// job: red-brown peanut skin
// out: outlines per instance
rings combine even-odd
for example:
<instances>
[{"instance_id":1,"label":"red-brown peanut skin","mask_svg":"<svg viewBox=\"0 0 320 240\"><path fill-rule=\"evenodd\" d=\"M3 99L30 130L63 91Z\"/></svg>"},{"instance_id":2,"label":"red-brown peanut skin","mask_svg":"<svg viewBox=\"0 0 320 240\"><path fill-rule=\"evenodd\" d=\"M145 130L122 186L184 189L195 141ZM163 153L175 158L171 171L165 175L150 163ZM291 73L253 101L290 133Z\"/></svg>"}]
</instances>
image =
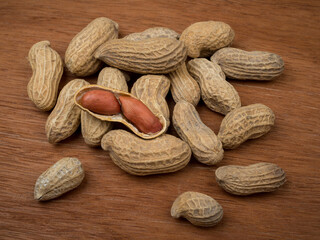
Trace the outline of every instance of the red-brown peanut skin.
<instances>
[{"instance_id":1,"label":"red-brown peanut skin","mask_svg":"<svg viewBox=\"0 0 320 240\"><path fill-rule=\"evenodd\" d=\"M144 103L137 99L127 96L120 96L119 98L121 105L123 115L131 122L132 122L137 129L142 132L147 134L150 133L155 133L160 131L163 127L159 120L149 109Z\"/></svg>"},{"instance_id":2,"label":"red-brown peanut skin","mask_svg":"<svg viewBox=\"0 0 320 240\"><path fill-rule=\"evenodd\" d=\"M81 101L82 106L86 108L95 113L106 115L112 115L117 114L121 112L120 105L118 101L112 92L101 90L92 90L85 93L82 98Z\"/></svg>"}]
</instances>

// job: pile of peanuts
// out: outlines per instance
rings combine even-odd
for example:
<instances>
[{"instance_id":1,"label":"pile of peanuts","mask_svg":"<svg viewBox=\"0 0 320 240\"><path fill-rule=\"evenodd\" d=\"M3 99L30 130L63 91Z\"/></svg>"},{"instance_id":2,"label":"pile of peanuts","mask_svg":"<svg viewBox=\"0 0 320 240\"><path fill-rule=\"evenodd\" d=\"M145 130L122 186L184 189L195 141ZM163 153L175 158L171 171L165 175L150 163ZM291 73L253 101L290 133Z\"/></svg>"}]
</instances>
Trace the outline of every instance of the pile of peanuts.
<instances>
[{"instance_id":1,"label":"pile of peanuts","mask_svg":"<svg viewBox=\"0 0 320 240\"><path fill-rule=\"evenodd\" d=\"M277 54L259 51L246 51L230 47L235 35L233 30L227 23L216 21L197 22L185 29L181 35L170 29L162 27L156 27L118 39L118 23L107 18L101 17L94 20L73 38L68 47L63 61L57 52L51 48L49 41L41 41L31 47L28 57L33 73L27 88L29 97L38 108L44 111L51 111L45 126L46 135L50 143L54 144L71 136L81 124L81 132L86 143L91 146L99 146L110 154L112 161L123 170L130 174L141 176L179 171L186 166L192 156L201 163L210 166L219 163L224 158L224 149L234 149L247 140L257 138L269 132L274 123L275 117L273 111L265 105L257 103L242 107L238 92L226 79L269 81L281 74L284 68L283 60ZM230 165L217 168L215 174L218 185L231 194L242 195L273 191L279 188L286 180L284 171L276 164L263 162L245 166ZM84 171L81 163L77 158L65 157L46 170L37 180L34 191L34 198L40 201L53 199L79 186L84 178ZM212 227L220 222L223 216L223 210L220 204L210 196L196 192L186 192L178 196L171 207L171 216L175 218L184 217L196 226ZM217 135L202 122L196 109L200 97L210 110L225 115ZM83 79L75 79L66 84L58 95L58 88L65 66L76 77L85 77L100 71L96 84L92 85ZM175 103L172 118L165 98L170 89ZM134 83L129 93L127 82L131 80L129 72L143 74ZM180 139L166 133L171 121ZM129 130L113 129L113 122L121 122ZM103 68L104 62L109 66Z\"/></svg>"}]
</instances>

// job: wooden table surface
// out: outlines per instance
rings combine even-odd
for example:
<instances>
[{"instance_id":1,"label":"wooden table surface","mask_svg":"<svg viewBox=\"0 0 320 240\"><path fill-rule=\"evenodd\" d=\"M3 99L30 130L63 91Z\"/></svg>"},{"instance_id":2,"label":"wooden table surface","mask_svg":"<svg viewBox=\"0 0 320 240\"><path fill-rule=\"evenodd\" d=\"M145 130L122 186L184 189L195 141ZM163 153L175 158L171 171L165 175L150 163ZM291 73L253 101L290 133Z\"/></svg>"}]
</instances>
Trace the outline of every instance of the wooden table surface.
<instances>
[{"instance_id":1,"label":"wooden table surface","mask_svg":"<svg viewBox=\"0 0 320 240\"><path fill-rule=\"evenodd\" d=\"M199 0L195 1L106 1L35 1L0 0L0 77L0 239L320 239L320 184L319 180L320 156L319 118L320 100L319 58L320 52L320 39L319 22L320 2L299 0L243 1L238 0L224 1ZM120 37L155 26L169 27L180 33L193 22L209 20L223 21L231 25L236 34L234 46L247 50L258 50L274 52L282 56L285 62L285 71L280 77L270 82L230 81L239 93L243 105L262 103L270 107L276 114L276 124L268 134L258 139L249 141L234 150L226 151L224 160L217 166L209 167L192 160L184 169L175 173L142 177L132 176L119 169L102 149L86 146L79 130L70 138L56 145L48 144L43 126L49 113L38 110L28 98L26 88L32 72L26 57L31 46L40 40L49 40L52 47L63 57L70 40L93 19L101 16L109 17L120 24ZM233 164L246 165L263 161L275 163L284 169L287 175L287 183L276 192L243 197L232 196L218 187L214 177L214 170L219 166ZM55 200L39 203L33 199L34 184L39 175L55 162L66 156L78 157L82 162L86 172L85 180L79 188ZM186 191L196 191L210 195L220 203L224 210L224 218L220 224L212 228L199 228L182 219L173 219L170 215L170 208L176 197ZM201 100L197 108L204 123L217 133L223 117L207 109ZM60 89L75 76L65 71L60 85ZM172 112L174 104L170 92L167 97ZM97 74L85 79L95 84ZM175 134L171 125L169 133Z\"/></svg>"}]
</instances>

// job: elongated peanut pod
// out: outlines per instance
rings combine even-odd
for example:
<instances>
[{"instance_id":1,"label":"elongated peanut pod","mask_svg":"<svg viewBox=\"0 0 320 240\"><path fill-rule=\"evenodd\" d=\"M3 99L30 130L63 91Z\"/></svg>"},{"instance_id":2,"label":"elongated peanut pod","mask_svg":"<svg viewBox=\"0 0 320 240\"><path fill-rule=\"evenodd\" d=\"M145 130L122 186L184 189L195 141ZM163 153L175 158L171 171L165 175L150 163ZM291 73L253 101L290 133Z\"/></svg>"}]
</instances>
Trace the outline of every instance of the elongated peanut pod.
<instances>
[{"instance_id":1,"label":"elongated peanut pod","mask_svg":"<svg viewBox=\"0 0 320 240\"><path fill-rule=\"evenodd\" d=\"M50 41L42 41L33 45L30 50L28 55L28 59L30 64L32 68L33 74L28 84L27 88L29 97L34 104L40 109L44 111L48 111L53 108L56 102L58 93L58 88L63 72L63 65L62 60L58 53L50 47Z\"/></svg>"},{"instance_id":2,"label":"elongated peanut pod","mask_svg":"<svg viewBox=\"0 0 320 240\"><path fill-rule=\"evenodd\" d=\"M168 73L177 69L181 63L185 61L186 57L186 49L183 43L178 40L170 38L152 38L139 41L132 41L124 39L117 39L109 41L96 51L95 57L103 61L109 65L120 69L132 72L144 74L163 74Z\"/></svg>"},{"instance_id":3,"label":"elongated peanut pod","mask_svg":"<svg viewBox=\"0 0 320 240\"><path fill-rule=\"evenodd\" d=\"M190 160L191 156L191 151L188 145L180 139L171 135L164 134L154 139L148 140L142 139L124 130L113 130L104 135L101 142L102 149L109 152L111 158L114 163L123 170L130 174L142 176L148 175L174 172L180 170L186 166Z\"/></svg>"},{"instance_id":4,"label":"elongated peanut pod","mask_svg":"<svg viewBox=\"0 0 320 240\"><path fill-rule=\"evenodd\" d=\"M279 55L273 53L258 51L246 51L239 49L229 47L218 50L216 53L212 55L211 60L217 62L220 66L227 77L234 79L245 80L257 80L266 81L271 80L276 77L280 75L284 69L284 63L282 59Z\"/></svg>"},{"instance_id":5,"label":"elongated peanut pod","mask_svg":"<svg viewBox=\"0 0 320 240\"><path fill-rule=\"evenodd\" d=\"M235 89L230 83L225 80L225 76L220 67L217 63L210 61L204 58L198 58L192 60L188 62L188 69L190 73L199 84L201 89L201 95L203 100L209 109L220 113L225 115L226 114L234 109L241 107L241 102L238 93Z\"/></svg>"},{"instance_id":6,"label":"elongated peanut pod","mask_svg":"<svg viewBox=\"0 0 320 240\"><path fill-rule=\"evenodd\" d=\"M72 39L66 51L65 56L65 63L70 72L78 76L87 76L92 74L98 71L102 66L102 62L94 58L93 56L95 52L101 45L105 44L108 40L118 38L118 24L110 19L104 17L100 17L95 19L91 22L81 31Z\"/></svg>"},{"instance_id":7,"label":"elongated peanut pod","mask_svg":"<svg viewBox=\"0 0 320 240\"><path fill-rule=\"evenodd\" d=\"M256 193L265 192L271 192L276 190L286 182L285 172L280 167L275 164L262 162L264 163L258 163L245 166L231 165L219 167L215 172L216 180L219 185L226 191L232 194L237 195L248 195Z\"/></svg>"},{"instance_id":8,"label":"elongated peanut pod","mask_svg":"<svg viewBox=\"0 0 320 240\"><path fill-rule=\"evenodd\" d=\"M213 131L202 122L198 113L193 105L183 100L181 100L175 105L172 119L174 128L178 134L184 141L188 143L196 159L200 162L209 165L213 165L219 163L223 158L224 153L221 141L217 137Z\"/></svg>"},{"instance_id":9,"label":"elongated peanut pod","mask_svg":"<svg viewBox=\"0 0 320 240\"><path fill-rule=\"evenodd\" d=\"M39 201L44 201L56 198L69 191L79 186L84 178L85 174L80 161L76 158L67 157L63 158L57 162L40 175L36 182L34 190L34 198Z\"/></svg>"},{"instance_id":10,"label":"elongated peanut pod","mask_svg":"<svg viewBox=\"0 0 320 240\"><path fill-rule=\"evenodd\" d=\"M183 63L178 69L168 74L168 76L171 82L171 86L170 88L174 101L177 102L180 100L184 100L188 102L189 102L195 106L197 105L200 99L200 88L197 82L192 78L187 69L185 63Z\"/></svg>"},{"instance_id":11,"label":"elongated peanut pod","mask_svg":"<svg viewBox=\"0 0 320 240\"><path fill-rule=\"evenodd\" d=\"M89 83L82 79L74 79L64 86L60 93L55 107L48 117L45 127L46 134L49 142L52 143L56 143L65 139L72 135L76 131L80 124L80 120L81 110L74 102L74 97L77 91L82 87L89 84Z\"/></svg>"},{"instance_id":12,"label":"elongated peanut pod","mask_svg":"<svg viewBox=\"0 0 320 240\"><path fill-rule=\"evenodd\" d=\"M134 98L127 96L120 96L119 99L121 103L121 106L122 112L126 118L136 126L141 132L146 133L155 133L160 131L163 127L161 123L157 117L153 114L145 104L138 100Z\"/></svg>"}]
</instances>

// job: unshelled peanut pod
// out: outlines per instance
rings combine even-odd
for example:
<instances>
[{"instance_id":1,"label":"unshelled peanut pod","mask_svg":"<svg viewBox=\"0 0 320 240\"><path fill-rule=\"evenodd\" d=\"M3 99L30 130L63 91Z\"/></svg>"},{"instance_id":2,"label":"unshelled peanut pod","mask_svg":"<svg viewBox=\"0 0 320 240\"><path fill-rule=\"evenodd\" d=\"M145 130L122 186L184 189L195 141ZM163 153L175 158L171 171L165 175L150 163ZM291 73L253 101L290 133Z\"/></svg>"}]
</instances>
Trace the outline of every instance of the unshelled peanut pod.
<instances>
[{"instance_id":1,"label":"unshelled peanut pod","mask_svg":"<svg viewBox=\"0 0 320 240\"><path fill-rule=\"evenodd\" d=\"M114 89L100 86L96 85L89 85L79 90L75 95L74 100L75 104L79 106L83 110L87 112L91 115L103 121L119 122L125 125L137 135L143 138L147 139L151 139L159 136L167 130L167 125L165 117L161 114L155 114L147 107L145 103L141 101L131 94ZM113 93L116 98L121 106L121 112L117 114L111 115L106 115L97 113L90 111L90 107L85 108L82 101L83 96L88 92L94 90L107 91ZM161 124L162 127L159 131L159 126ZM143 131L147 128L147 132ZM153 116L149 117L151 113Z\"/></svg>"},{"instance_id":2,"label":"unshelled peanut pod","mask_svg":"<svg viewBox=\"0 0 320 240\"><path fill-rule=\"evenodd\" d=\"M63 72L63 63L61 58L57 52L50 47L50 41L42 41L33 45L30 50L28 56L28 60L32 68L33 74L28 84L27 88L29 97L32 102L40 109L44 111L48 111L52 109L56 103L58 92L58 88Z\"/></svg>"},{"instance_id":3,"label":"unshelled peanut pod","mask_svg":"<svg viewBox=\"0 0 320 240\"><path fill-rule=\"evenodd\" d=\"M191 156L191 151L188 145L180 139L171 135L164 134L154 139L146 140L140 138L124 130L113 130L104 135L101 142L102 149L109 152L111 158L115 164L123 170L130 174L142 176L154 174L167 173L178 171L186 166L190 160Z\"/></svg>"},{"instance_id":4,"label":"unshelled peanut pod","mask_svg":"<svg viewBox=\"0 0 320 240\"><path fill-rule=\"evenodd\" d=\"M152 38L139 41L132 41L124 39L117 39L109 41L96 51L95 57L103 61L108 65L127 71L144 74L164 74L176 70L182 62L183 63L186 59L186 49L183 43L177 39L169 38Z\"/></svg>"},{"instance_id":5,"label":"unshelled peanut pod","mask_svg":"<svg viewBox=\"0 0 320 240\"><path fill-rule=\"evenodd\" d=\"M198 113L194 106L190 103L182 100L175 105L172 119L174 128L178 134L184 141L188 143L196 159L200 162L209 165L213 165L219 163L223 158L224 153L221 141L217 137L213 131L202 122Z\"/></svg>"},{"instance_id":6,"label":"unshelled peanut pod","mask_svg":"<svg viewBox=\"0 0 320 240\"><path fill-rule=\"evenodd\" d=\"M165 117L167 124L168 128L170 124L170 113L166 99L165 99L170 87L170 82L168 78L163 75L144 75L137 80L132 87L131 94L133 95L145 103L152 112L157 115L162 115Z\"/></svg>"},{"instance_id":7,"label":"unshelled peanut pod","mask_svg":"<svg viewBox=\"0 0 320 240\"><path fill-rule=\"evenodd\" d=\"M285 172L280 167L275 164L263 162L244 166L230 165L219 167L215 172L216 180L219 185L226 191L232 194L237 195L248 195L256 193L267 192L271 192L276 190L286 182Z\"/></svg>"},{"instance_id":8,"label":"unshelled peanut pod","mask_svg":"<svg viewBox=\"0 0 320 240\"><path fill-rule=\"evenodd\" d=\"M81 129L82 135L86 143L91 146L100 146L101 140L104 134L111 130L113 123L107 121L103 121L91 115L82 109L81 114ZM126 81L129 81L129 76L125 74L118 69L109 67L106 67L101 70L98 77L97 84L98 85L115 89L126 92L128 92L128 87Z\"/></svg>"},{"instance_id":9,"label":"unshelled peanut pod","mask_svg":"<svg viewBox=\"0 0 320 240\"><path fill-rule=\"evenodd\" d=\"M77 91L82 87L89 84L89 83L84 80L80 79L74 79L64 86L60 93L58 98L57 103L53 110L48 117L45 127L46 134L49 142L52 143L56 143L62 141L70 136L76 131L80 124L81 109L77 107L74 101L74 97Z\"/></svg>"},{"instance_id":10,"label":"unshelled peanut pod","mask_svg":"<svg viewBox=\"0 0 320 240\"><path fill-rule=\"evenodd\" d=\"M186 67L186 63L183 63L178 69L168 74L168 76L171 82L171 88L170 86L171 93L173 98L176 103L180 100L184 100L188 102L189 102L195 106L197 105L200 99L200 88L198 84L192 77L189 73Z\"/></svg>"},{"instance_id":11,"label":"unshelled peanut pod","mask_svg":"<svg viewBox=\"0 0 320 240\"><path fill-rule=\"evenodd\" d=\"M183 217L187 219L191 223L196 226L207 227L211 227L216 225L222 220L223 216L223 210L220 204L216 200L209 196L205 194L194 192L188 191L190 192L185 192L178 196L174 202L171 208L171 216L175 218Z\"/></svg>"},{"instance_id":12,"label":"unshelled peanut pod","mask_svg":"<svg viewBox=\"0 0 320 240\"><path fill-rule=\"evenodd\" d=\"M269 132L271 128L274 124L275 116L272 110L268 107L262 104L252 104L247 106L241 107L234 110L227 114L221 123L219 132L218 136L222 143L224 149L233 149L237 147L242 143L249 139L252 139L260 137Z\"/></svg>"},{"instance_id":13,"label":"unshelled peanut pod","mask_svg":"<svg viewBox=\"0 0 320 240\"><path fill-rule=\"evenodd\" d=\"M284 63L282 59L279 55L273 53L258 51L247 51L239 49L229 47L218 50L215 54L212 55L211 60L217 62L220 66L227 77L234 79L243 80L271 80L276 77L280 75L284 69Z\"/></svg>"},{"instance_id":14,"label":"unshelled peanut pod","mask_svg":"<svg viewBox=\"0 0 320 240\"><path fill-rule=\"evenodd\" d=\"M65 56L65 63L69 71L77 76L81 76L81 77L90 75L98 71L102 66L102 62L97 59L93 57L96 50L109 40L113 39L118 38L118 24L110 19L104 17L100 17L95 19L91 22L81 31L72 39L66 51Z\"/></svg>"},{"instance_id":15,"label":"unshelled peanut pod","mask_svg":"<svg viewBox=\"0 0 320 240\"><path fill-rule=\"evenodd\" d=\"M204 58L198 58L192 60L188 62L188 69L190 73L199 84L201 89L201 95L203 100L207 107L213 111L215 111L225 115L226 114L234 109L239 108L241 104L240 98L237 91L235 89L230 83L225 80L225 76L218 64L210 61Z\"/></svg>"},{"instance_id":16,"label":"unshelled peanut pod","mask_svg":"<svg viewBox=\"0 0 320 240\"><path fill-rule=\"evenodd\" d=\"M142 32L133 33L126 36L123 39L135 41L138 41L151 38L171 38L178 39L180 35L173 30L168 28L162 27L152 27L154 28L149 28L145 30Z\"/></svg>"},{"instance_id":17,"label":"unshelled peanut pod","mask_svg":"<svg viewBox=\"0 0 320 240\"><path fill-rule=\"evenodd\" d=\"M215 21L207 21L203 22L198 22L191 25L182 32L180 39L180 41L184 42L188 50L188 56L193 58L204 57L208 57L212 55L214 51L232 44L235 34L231 27L227 24L223 22Z\"/></svg>"},{"instance_id":18,"label":"unshelled peanut pod","mask_svg":"<svg viewBox=\"0 0 320 240\"><path fill-rule=\"evenodd\" d=\"M36 182L34 190L34 198L39 201L44 201L56 198L69 191L79 186L84 178L85 174L80 161L76 158L67 157L63 158L57 162L40 175Z\"/></svg>"}]
</instances>

